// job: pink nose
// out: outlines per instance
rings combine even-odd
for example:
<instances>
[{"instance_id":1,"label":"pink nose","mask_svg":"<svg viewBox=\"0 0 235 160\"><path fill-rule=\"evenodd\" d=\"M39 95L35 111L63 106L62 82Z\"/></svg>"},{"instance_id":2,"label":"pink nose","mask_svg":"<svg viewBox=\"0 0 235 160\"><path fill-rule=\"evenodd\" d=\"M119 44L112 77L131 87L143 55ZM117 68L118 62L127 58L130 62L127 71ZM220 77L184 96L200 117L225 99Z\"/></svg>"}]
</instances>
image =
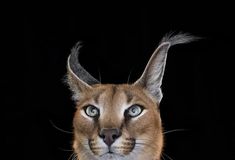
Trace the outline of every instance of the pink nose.
<instances>
[{"instance_id":1,"label":"pink nose","mask_svg":"<svg viewBox=\"0 0 235 160\"><path fill-rule=\"evenodd\" d=\"M109 147L114 143L117 138L121 136L121 133L119 129L115 128L109 128L111 129L107 128L103 128L103 130L102 128L99 135L103 140Z\"/></svg>"}]
</instances>

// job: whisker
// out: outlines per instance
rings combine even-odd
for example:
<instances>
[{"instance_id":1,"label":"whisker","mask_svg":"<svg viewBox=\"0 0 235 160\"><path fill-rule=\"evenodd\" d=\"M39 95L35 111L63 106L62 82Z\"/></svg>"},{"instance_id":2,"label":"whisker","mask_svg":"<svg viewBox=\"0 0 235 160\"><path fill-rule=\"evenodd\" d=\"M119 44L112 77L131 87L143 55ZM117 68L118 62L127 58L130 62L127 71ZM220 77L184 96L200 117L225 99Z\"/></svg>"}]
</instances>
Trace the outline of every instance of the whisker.
<instances>
[{"instance_id":1,"label":"whisker","mask_svg":"<svg viewBox=\"0 0 235 160\"><path fill-rule=\"evenodd\" d=\"M187 131L187 129L175 129L171 130L163 132L164 135L169 133L183 131Z\"/></svg>"},{"instance_id":2,"label":"whisker","mask_svg":"<svg viewBox=\"0 0 235 160\"><path fill-rule=\"evenodd\" d=\"M69 160L71 159L72 160L74 159L74 155L77 153L72 153L68 159Z\"/></svg>"},{"instance_id":3,"label":"whisker","mask_svg":"<svg viewBox=\"0 0 235 160\"><path fill-rule=\"evenodd\" d=\"M74 153L73 153L69 156L68 160L70 160L70 159Z\"/></svg>"},{"instance_id":4,"label":"whisker","mask_svg":"<svg viewBox=\"0 0 235 160\"><path fill-rule=\"evenodd\" d=\"M132 72L133 69L131 69L131 71L129 73L127 81L127 84L129 84L130 79Z\"/></svg>"},{"instance_id":5,"label":"whisker","mask_svg":"<svg viewBox=\"0 0 235 160\"><path fill-rule=\"evenodd\" d=\"M73 132L67 131L60 128L55 125L52 121L53 120L49 120L52 126L56 129L64 133L71 134L73 134Z\"/></svg>"},{"instance_id":6,"label":"whisker","mask_svg":"<svg viewBox=\"0 0 235 160\"><path fill-rule=\"evenodd\" d=\"M146 143L138 142L134 144L146 145L148 144Z\"/></svg>"},{"instance_id":7,"label":"whisker","mask_svg":"<svg viewBox=\"0 0 235 160\"><path fill-rule=\"evenodd\" d=\"M168 155L166 153L163 152L161 153L169 159L172 160L174 159L172 158Z\"/></svg>"},{"instance_id":8,"label":"whisker","mask_svg":"<svg viewBox=\"0 0 235 160\"><path fill-rule=\"evenodd\" d=\"M81 159L89 159L88 154L90 153L87 151L85 151L83 152L79 155L80 160ZM78 159L77 158L77 160L78 160Z\"/></svg>"},{"instance_id":9,"label":"whisker","mask_svg":"<svg viewBox=\"0 0 235 160\"><path fill-rule=\"evenodd\" d=\"M165 158L163 154L161 154L162 159L165 160Z\"/></svg>"},{"instance_id":10,"label":"whisker","mask_svg":"<svg viewBox=\"0 0 235 160\"><path fill-rule=\"evenodd\" d=\"M152 141L152 138L146 138L144 139L136 139L136 141Z\"/></svg>"},{"instance_id":11,"label":"whisker","mask_svg":"<svg viewBox=\"0 0 235 160\"><path fill-rule=\"evenodd\" d=\"M73 160L78 160L78 155L76 153L73 158Z\"/></svg>"},{"instance_id":12,"label":"whisker","mask_svg":"<svg viewBox=\"0 0 235 160\"><path fill-rule=\"evenodd\" d=\"M72 159L73 160L77 160L77 154L75 154Z\"/></svg>"},{"instance_id":13,"label":"whisker","mask_svg":"<svg viewBox=\"0 0 235 160\"><path fill-rule=\"evenodd\" d=\"M73 152L73 150L64 149L59 147L58 149L62 151L69 152Z\"/></svg>"},{"instance_id":14,"label":"whisker","mask_svg":"<svg viewBox=\"0 0 235 160\"><path fill-rule=\"evenodd\" d=\"M101 75L100 68L98 68L99 79L100 85L102 83L102 79Z\"/></svg>"},{"instance_id":15,"label":"whisker","mask_svg":"<svg viewBox=\"0 0 235 160\"><path fill-rule=\"evenodd\" d=\"M135 144L135 148L144 148L142 147L150 148L154 149L154 146L147 144L149 143L138 142L136 143Z\"/></svg>"}]
</instances>

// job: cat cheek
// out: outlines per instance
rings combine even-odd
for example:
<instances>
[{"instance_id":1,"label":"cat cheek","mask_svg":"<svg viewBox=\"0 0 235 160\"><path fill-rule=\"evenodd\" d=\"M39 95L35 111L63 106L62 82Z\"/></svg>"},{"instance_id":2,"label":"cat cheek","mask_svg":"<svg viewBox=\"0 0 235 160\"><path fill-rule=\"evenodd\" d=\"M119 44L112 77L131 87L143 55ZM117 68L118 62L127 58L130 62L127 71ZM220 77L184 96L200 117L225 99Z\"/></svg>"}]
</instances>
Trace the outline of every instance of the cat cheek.
<instances>
[{"instance_id":1,"label":"cat cheek","mask_svg":"<svg viewBox=\"0 0 235 160\"><path fill-rule=\"evenodd\" d=\"M81 115L76 115L74 118L73 124L74 128L74 132L80 133L81 134L85 136L86 137L90 137L92 136L88 134L94 133L93 132L95 127L93 120L89 120L86 118L85 118Z\"/></svg>"}]
</instances>

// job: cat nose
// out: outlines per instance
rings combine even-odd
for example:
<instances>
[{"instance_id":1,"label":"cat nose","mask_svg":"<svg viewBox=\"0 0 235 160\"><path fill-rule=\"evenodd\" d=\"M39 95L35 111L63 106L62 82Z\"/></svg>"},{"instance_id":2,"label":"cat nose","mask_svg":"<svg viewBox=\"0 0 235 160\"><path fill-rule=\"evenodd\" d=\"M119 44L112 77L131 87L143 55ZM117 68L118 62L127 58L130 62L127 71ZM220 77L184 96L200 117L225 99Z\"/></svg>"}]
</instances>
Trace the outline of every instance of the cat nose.
<instances>
[{"instance_id":1,"label":"cat nose","mask_svg":"<svg viewBox=\"0 0 235 160\"><path fill-rule=\"evenodd\" d=\"M99 135L103 140L109 147L114 143L117 138L121 136L121 133L119 129L115 128L109 128L111 129L107 128L104 128L100 131Z\"/></svg>"}]
</instances>

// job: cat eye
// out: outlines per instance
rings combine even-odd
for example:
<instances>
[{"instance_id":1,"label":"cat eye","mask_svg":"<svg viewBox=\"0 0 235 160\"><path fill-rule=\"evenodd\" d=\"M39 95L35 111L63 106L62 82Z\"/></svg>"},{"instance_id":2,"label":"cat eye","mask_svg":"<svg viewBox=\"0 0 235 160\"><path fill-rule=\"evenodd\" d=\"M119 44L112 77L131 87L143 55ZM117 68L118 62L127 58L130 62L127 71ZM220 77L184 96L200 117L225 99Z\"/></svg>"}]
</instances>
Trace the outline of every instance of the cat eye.
<instances>
[{"instance_id":1,"label":"cat eye","mask_svg":"<svg viewBox=\"0 0 235 160\"><path fill-rule=\"evenodd\" d=\"M84 110L87 116L94 118L98 117L99 115L99 109L96 107L92 105L89 105L85 107Z\"/></svg>"},{"instance_id":2,"label":"cat eye","mask_svg":"<svg viewBox=\"0 0 235 160\"><path fill-rule=\"evenodd\" d=\"M142 106L136 104L134 105L133 105L130 107L125 111L125 115L131 117L136 117L140 115L144 109Z\"/></svg>"}]
</instances>

